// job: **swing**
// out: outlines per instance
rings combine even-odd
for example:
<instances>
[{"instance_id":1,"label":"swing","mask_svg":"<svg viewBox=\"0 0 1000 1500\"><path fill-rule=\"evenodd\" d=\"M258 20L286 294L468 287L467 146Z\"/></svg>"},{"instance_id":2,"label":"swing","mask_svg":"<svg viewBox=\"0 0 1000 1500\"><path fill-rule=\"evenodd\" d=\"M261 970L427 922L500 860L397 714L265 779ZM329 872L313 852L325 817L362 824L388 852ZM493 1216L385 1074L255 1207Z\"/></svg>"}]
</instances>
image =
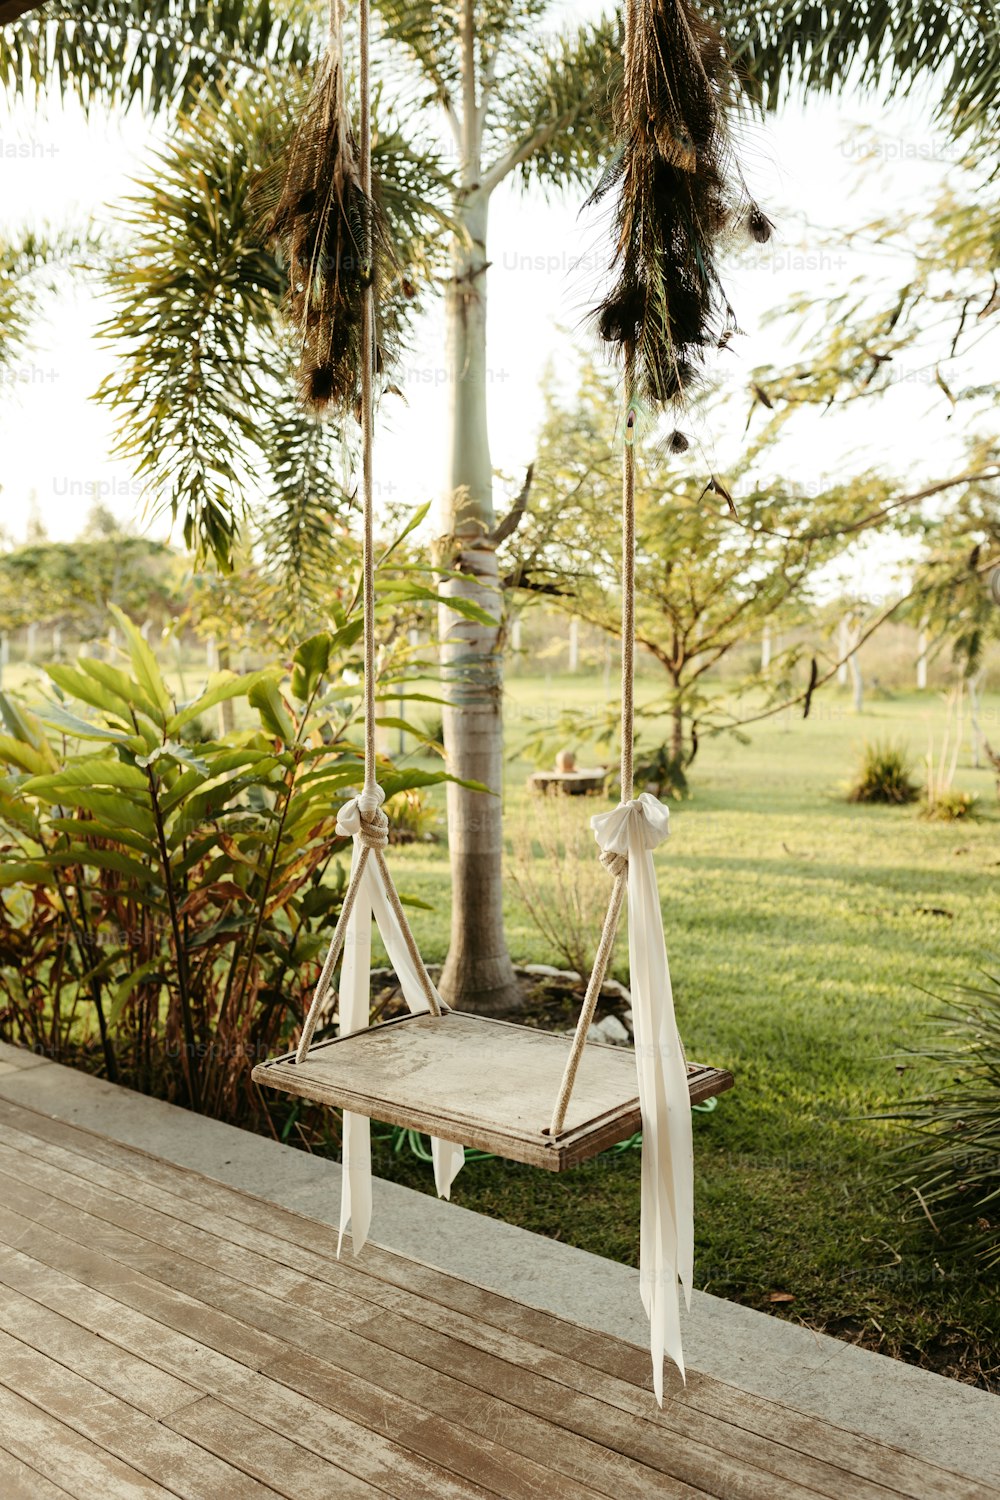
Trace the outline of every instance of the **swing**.
<instances>
[{"instance_id":1,"label":"swing","mask_svg":"<svg viewBox=\"0 0 1000 1500\"><path fill-rule=\"evenodd\" d=\"M668 89L659 96L668 124L654 136L648 128L648 88L644 82L618 179L626 184L618 214L621 279L602 308L601 332L625 351L625 412L622 494L621 804L591 819L602 862L613 882L600 941L575 1031L570 1037L451 1009L443 1002L426 972L386 862L387 822L376 777L373 495L373 372L378 362L373 281L378 248L372 190L369 84L369 0L360 0L360 129L357 156L346 116L335 117L343 95L338 0L331 0L331 47L316 88L330 91L309 107L324 111L343 150L333 168L341 223L322 227L348 245L359 222L365 243L353 261L369 268L355 291L360 338L358 368L363 466L364 786L338 814L337 833L353 840L352 868L340 915L296 1050L255 1066L255 1082L344 1111L341 1235L349 1222L355 1254L366 1241L371 1214L370 1119L431 1135L438 1192L447 1197L467 1145L550 1171L564 1171L643 1130L640 1289L650 1319L655 1393L662 1399L662 1357L668 1353L681 1369L678 1284L690 1298L693 1258L693 1173L690 1103L709 1099L734 1085L730 1072L687 1062L677 1033L652 851L667 835L668 809L647 793L633 797L635 597L635 442L639 393L660 404L681 394L702 348L719 281L706 279L698 329L668 330L669 358L646 327L631 327L618 304L634 310L635 245L657 258L646 279L682 274L671 210L641 195L649 181L663 182L663 152L677 179L676 194L699 192L693 147L677 157L676 142L686 138ZM709 164L725 138L716 91L694 46L685 0L650 0L651 29L637 28L632 0L626 30L626 88L654 75L665 55L679 55L702 98L710 132L699 146ZM635 1051L587 1042L622 911L627 903ZM377 925L411 1013L369 1026L372 920ZM334 363L334 341L309 345L303 388L316 405L343 391L346 366ZM315 1042L315 1030L342 954L339 999L340 1035ZM274 234L287 230L296 203L310 198L291 163ZM767 220L748 198L740 211L754 239ZM701 269L707 265L701 244L687 247ZM353 179L362 208L347 201ZM323 322L319 314L302 318L303 328ZM308 283L307 288L298 313L310 314Z\"/></svg>"}]
</instances>

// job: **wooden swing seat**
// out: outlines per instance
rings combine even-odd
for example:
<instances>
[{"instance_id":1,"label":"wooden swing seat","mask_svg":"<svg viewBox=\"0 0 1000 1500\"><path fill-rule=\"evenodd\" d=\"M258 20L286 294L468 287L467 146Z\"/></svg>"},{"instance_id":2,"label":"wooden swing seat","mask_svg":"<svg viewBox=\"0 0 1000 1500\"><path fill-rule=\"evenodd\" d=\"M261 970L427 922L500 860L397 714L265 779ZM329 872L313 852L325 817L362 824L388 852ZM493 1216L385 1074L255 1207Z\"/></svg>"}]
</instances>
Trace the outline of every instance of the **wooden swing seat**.
<instances>
[{"instance_id":1,"label":"wooden swing seat","mask_svg":"<svg viewBox=\"0 0 1000 1500\"><path fill-rule=\"evenodd\" d=\"M552 1171L566 1170L636 1133L641 1127L635 1058L632 1050L598 1043L586 1045L561 1134L553 1140L547 1129L573 1037L457 1011L436 1017L423 1011L312 1045L301 1064L292 1053L256 1065L252 1077L260 1084ZM733 1087L730 1072L702 1065L688 1064L689 1099L695 1104Z\"/></svg>"}]
</instances>

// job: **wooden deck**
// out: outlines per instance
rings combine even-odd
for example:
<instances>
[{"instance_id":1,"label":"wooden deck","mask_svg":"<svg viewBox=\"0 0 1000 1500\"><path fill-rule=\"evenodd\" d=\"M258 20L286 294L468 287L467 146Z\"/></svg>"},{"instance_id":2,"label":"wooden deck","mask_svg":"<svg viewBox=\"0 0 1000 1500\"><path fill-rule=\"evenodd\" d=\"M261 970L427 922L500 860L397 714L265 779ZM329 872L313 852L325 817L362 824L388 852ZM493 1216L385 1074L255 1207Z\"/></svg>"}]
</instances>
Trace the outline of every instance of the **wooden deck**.
<instances>
[{"instance_id":1,"label":"wooden deck","mask_svg":"<svg viewBox=\"0 0 1000 1500\"><path fill-rule=\"evenodd\" d=\"M662 1413L653 1401L643 1352L375 1247L338 1262L332 1229L149 1155L14 1104L0 1101L0 1494L3 1500L167 1496L204 1500L338 1500L385 1495L411 1500L490 1496L516 1500L717 1496L725 1500L777 1500L821 1496L836 1500L983 1500L995 1491L870 1440L694 1374L684 1391L673 1381Z\"/></svg>"}]
</instances>

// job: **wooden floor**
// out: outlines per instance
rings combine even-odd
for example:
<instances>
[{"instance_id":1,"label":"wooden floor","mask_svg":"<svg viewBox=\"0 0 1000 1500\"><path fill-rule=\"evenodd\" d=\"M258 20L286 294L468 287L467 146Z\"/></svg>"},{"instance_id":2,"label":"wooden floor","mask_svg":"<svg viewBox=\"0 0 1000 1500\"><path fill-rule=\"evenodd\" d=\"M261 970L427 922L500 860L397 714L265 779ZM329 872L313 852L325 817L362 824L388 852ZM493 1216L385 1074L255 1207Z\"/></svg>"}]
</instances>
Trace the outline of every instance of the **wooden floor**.
<instances>
[{"instance_id":1,"label":"wooden floor","mask_svg":"<svg viewBox=\"0 0 1000 1500\"><path fill-rule=\"evenodd\" d=\"M819 1496L839 1500L886 1500L893 1496L985 1500L987 1488L851 1433L696 1375L658 1411L648 1388L648 1358L635 1349L371 1246L359 1260L338 1260L332 1229L97 1135L0 1100L0 1495L5 1500L166 1496L227 1500L280 1495L293 1500L497 1496L520 1500L717 1496L727 1500Z\"/></svg>"}]
</instances>

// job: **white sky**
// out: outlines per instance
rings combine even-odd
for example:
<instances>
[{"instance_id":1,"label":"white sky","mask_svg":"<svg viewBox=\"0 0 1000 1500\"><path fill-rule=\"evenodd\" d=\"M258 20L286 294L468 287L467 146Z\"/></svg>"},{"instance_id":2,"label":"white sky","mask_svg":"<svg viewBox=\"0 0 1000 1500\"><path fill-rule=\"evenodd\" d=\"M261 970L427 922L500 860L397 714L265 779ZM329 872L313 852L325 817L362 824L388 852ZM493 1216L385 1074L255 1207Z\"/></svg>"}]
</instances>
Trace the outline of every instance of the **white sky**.
<instances>
[{"instance_id":1,"label":"white sky","mask_svg":"<svg viewBox=\"0 0 1000 1500\"><path fill-rule=\"evenodd\" d=\"M732 266L728 289L747 337L738 341L734 372L786 357L777 328L760 326L767 311L803 289L815 293L893 270L883 253L831 251L823 228L851 228L934 195L947 170L950 146L930 125L927 100L892 106L858 95L791 105L755 130L748 151L753 186L778 225L776 243ZM128 468L110 456L113 444L110 415L89 398L114 365L112 352L94 338L103 310L93 290L68 289L48 310L14 382L0 386L0 525L20 541L33 503L53 539L74 538L96 497L130 522L140 518L139 490ZM538 384L548 361L572 371L572 337L586 343L585 316L600 280L607 244L595 223L580 220L577 201L553 204L508 184L494 198L490 228L490 408L493 461L504 474L516 479L531 459L539 416ZM148 156L152 137L142 118L85 120L74 106L36 114L20 107L0 114L0 235L27 224L75 227L106 223ZM445 416L443 320L437 307L426 316L402 369L406 404L394 400L383 412L376 466L382 492L397 502L419 504L438 494L443 473ZM851 463L880 463L911 482L944 474L960 453L961 439L926 372L914 371L888 402L850 411ZM803 488L820 484L844 463L845 428L837 419L805 418L782 449L791 477ZM724 465L746 422L746 402L734 399L732 418L711 432L693 424L702 452L693 461ZM857 560L856 587L888 587L894 553L882 545ZM877 130L881 163L862 162L858 130ZM151 523L154 532L164 534L163 519Z\"/></svg>"}]
</instances>

